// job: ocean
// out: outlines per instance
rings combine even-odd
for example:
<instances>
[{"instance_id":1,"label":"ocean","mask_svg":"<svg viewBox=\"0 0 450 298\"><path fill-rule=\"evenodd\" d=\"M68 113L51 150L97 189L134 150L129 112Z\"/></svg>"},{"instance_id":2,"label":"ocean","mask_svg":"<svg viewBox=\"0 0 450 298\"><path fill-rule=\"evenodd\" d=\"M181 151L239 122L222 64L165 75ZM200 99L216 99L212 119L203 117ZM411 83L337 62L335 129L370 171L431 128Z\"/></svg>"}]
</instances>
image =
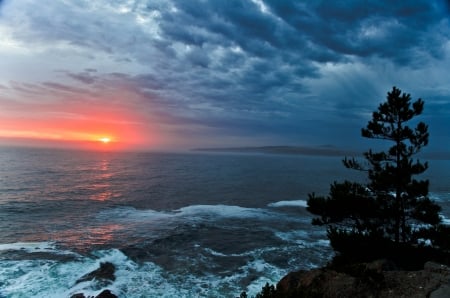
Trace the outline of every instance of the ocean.
<instances>
[{"instance_id":1,"label":"ocean","mask_svg":"<svg viewBox=\"0 0 450 298\"><path fill-rule=\"evenodd\" d=\"M323 228L310 225L312 216L305 210L308 193L327 195L330 183L346 179L364 181L362 173L345 169L341 162L342 157L262 154L200 153L134 153L100 152L15 148L0 148L0 297L69 297L74 294L96 295L107 288L120 297L238 297L243 290L251 296L259 292L266 282L275 283L290 271L311 268L324 265L334 256ZM424 176L430 180L430 195L443 207L442 216L450 219L450 160L429 160L430 168ZM111 262L116 266L115 281L106 285L95 280L75 283L80 277L98 268L101 262Z\"/></svg>"}]
</instances>

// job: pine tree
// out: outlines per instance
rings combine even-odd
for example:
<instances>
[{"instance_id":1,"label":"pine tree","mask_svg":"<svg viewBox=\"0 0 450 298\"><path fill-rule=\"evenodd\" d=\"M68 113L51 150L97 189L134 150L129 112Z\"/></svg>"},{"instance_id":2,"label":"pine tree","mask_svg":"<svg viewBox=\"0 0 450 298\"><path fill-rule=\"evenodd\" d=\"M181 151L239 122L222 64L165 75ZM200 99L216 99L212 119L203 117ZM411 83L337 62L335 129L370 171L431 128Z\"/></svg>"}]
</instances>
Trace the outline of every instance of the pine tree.
<instances>
[{"instance_id":1,"label":"pine tree","mask_svg":"<svg viewBox=\"0 0 450 298\"><path fill-rule=\"evenodd\" d=\"M424 229L436 230L441 220L439 214L441 208L428 197L429 180L416 180L414 176L421 174L428 168L428 164L413 158L428 142L429 135L427 125L419 121L413 129L408 124L423 112L424 103L420 98L411 104L411 95L402 92L394 86L391 92L387 92L387 101L379 105L378 110L373 113L372 118L362 130L362 136L368 138L382 140L393 144L386 151L376 152L370 150L364 153L365 163L352 159L344 159L343 163L348 168L367 172L369 181L367 185L346 181L342 183L335 183L331 185L329 197L320 197L310 194L308 202L308 211L320 217L313 219L313 224L320 225L326 225L332 246L336 248L343 239L362 239L366 238L377 239L412 245L416 243L420 231L422 236Z\"/></svg>"}]
</instances>

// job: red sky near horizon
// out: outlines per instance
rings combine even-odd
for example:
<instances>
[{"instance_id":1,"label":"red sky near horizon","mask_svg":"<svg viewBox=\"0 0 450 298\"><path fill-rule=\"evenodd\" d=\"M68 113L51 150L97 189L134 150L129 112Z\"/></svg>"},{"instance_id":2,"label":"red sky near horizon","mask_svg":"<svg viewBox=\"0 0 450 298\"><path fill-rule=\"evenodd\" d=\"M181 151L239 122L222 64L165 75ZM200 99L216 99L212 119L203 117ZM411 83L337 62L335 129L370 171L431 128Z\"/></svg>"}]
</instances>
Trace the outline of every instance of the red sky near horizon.
<instances>
[{"instance_id":1,"label":"red sky near horizon","mask_svg":"<svg viewBox=\"0 0 450 298\"><path fill-rule=\"evenodd\" d=\"M44 146L50 143L59 147L70 147L90 149L132 149L151 142L148 135L144 135L138 131L140 125L118 120L121 118L114 115L110 115L104 118L86 119L48 119L44 121L40 121L36 119L4 120L0 121L0 137L6 142L24 145L35 145L40 142ZM108 143L103 142L105 138L109 139Z\"/></svg>"},{"instance_id":2,"label":"red sky near horizon","mask_svg":"<svg viewBox=\"0 0 450 298\"><path fill-rule=\"evenodd\" d=\"M72 94L58 94L58 101L52 101L51 96L45 95L47 99L36 104L22 103L18 100L11 100L9 105L3 105L0 120L0 139L1 143L18 145L43 146L49 145L53 147L94 149L124 150L142 147L150 147L158 138L155 131L151 131L145 124L145 120L133 110L122 105L119 100L105 100L106 95L97 94L95 98L84 98L81 92L78 99ZM110 140L104 143L105 138Z\"/></svg>"},{"instance_id":3,"label":"red sky near horizon","mask_svg":"<svg viewBox=\"0 0 450 298\"><path fill-rule=\"evenodd\" d=\"M66 74L58 77L61 83L42 82L22 83L13 81L2 88L3 94L0 112L0 144L45 147L53 147L96 150L120 150L151 149L159 144L161 139L156 125L151 116L146 113L147 109L142 107L141 99L131 85L110 78L86 85L68 79ZM102 142L103 138L108 138L110 142Z\"/></svg>"}]
</instances>

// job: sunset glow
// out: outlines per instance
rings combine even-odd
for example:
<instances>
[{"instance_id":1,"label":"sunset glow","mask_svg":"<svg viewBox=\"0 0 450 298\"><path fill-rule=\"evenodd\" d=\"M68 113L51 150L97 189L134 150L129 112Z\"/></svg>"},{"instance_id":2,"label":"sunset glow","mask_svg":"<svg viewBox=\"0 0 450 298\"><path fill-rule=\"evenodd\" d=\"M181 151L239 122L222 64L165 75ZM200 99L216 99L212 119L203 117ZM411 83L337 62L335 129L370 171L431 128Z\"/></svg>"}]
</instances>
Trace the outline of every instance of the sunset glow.
<instances>
[{"instance_id":1,"label":"sunset glow","mask_svg":"<svg viewBox=\"0 0 450 298\"><path fill-rule=\"evenodd\" d=\"M105 144L109 143L111 140L109 137L102 137L104 138L100 138L99 141Z\"/></svg>"},{"instance_id":2,"label":"sunset glow","mask_svg":"<svg viewBox=\"0 0 450 298\"><path fill-rule=\"evenodd\" d=\"M148 134L143 136L142 129L138 123L129 123L132 121L122 120L114 122L97 118L90 120L86 120L86 115L84 121L61 119L48 119L45 121L37 121L33 119L18 122L8 121L8 119L0 119L0 143L7 144L46 147L75 148L94 150L132 150L140 148L149 147L157 140L157 133L147 129ZM115 119L120 118L116 115Z\"/></svg>"},{"instance_id":3,"label":"sunset glow","mask_svg":"<svg viewBox=\"0 0 450 298\"><path fill-rule=\"evenodd\" d=\"M73 98L69 95L56 99L49 98L47 105L34 105L30 108L21 103L3 106L0 110L0 144L4 144L63 148L97 150L131 150L143 148L150 148L158 140L156 131L146 126L146 120L138 113L122 105L129 96L124 90L116 90L115 97L111 97L107 94L98 93L96 99ZM115 102L108 105L102 103L107 97ZM21 111L22 117L16 118L17 111Z\"/></svg>"}]
</instances>

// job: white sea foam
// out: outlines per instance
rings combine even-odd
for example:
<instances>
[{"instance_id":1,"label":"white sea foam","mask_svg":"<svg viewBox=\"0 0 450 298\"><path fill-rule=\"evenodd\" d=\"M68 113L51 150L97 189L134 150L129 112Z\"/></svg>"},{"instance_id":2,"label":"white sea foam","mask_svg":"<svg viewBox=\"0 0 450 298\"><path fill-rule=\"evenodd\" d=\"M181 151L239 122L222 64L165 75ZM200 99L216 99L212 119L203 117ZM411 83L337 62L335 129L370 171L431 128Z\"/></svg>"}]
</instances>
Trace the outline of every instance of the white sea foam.
<instances>
[{"instance_id":1,"label":"white sea foam","mask_svg":"<svg viewBox=\"0 0 450 298\"><path fill-rule=\"evenodd\" d=\"M211 217L218 218L216 217L229 218L258 218L271 215L266 210L257 208L247 208L238 206L224 205L193 205L185 207L176 210L178 216L187 217Z\"/></svg>"},{"instance_id":2,"label":"white sea foam","mask_svg":"<svg viewBox=\"0 0 450 298\"><path fill-rule=\"evenodd\" d=\"M296 230L298 231L279 232L275 232L275 236L287 242L296 244L300 247L307 248L311 248L320 246L323 247L329 247L330 243L328 239L321 238L317 239L316 237L321 234L312 234L309 232L302 230ZM324 237L326 235L321 235Z\"/></svg>"},{"instance_id":3,"label":"white sea foam","mask_svg":"<svg viewBox=\"0 0 450 298\"><path fill-rule=\"evenodd\" d=\"M277 283L289 270L281 269L278 267L266 262L262 256L266 252L272 248L267 248L263 249L257 249L238 255L233 254L229 256L251 256L251 261L236 269L232 274L220 277L209 275L203 279L199 280L198 278L191 283L194 284L204 284L202 285L208 289L201 295L194 295L194 297L231 297L229 289L235 287L234 296L238 296L241 291L245 290L249 297L253 297L261 291L261 289L266 283L273 284ZM247 280L251 282L245 288L239 288L238 286L242 280ZM187 297L193 297L191 294ZM224 288L224 291L219 290ZM218 254L222 256L219 252Z\"/></svg>"},{"instance_id":4,"label":"white sea foam","mask_svg":"<svg viewBox=\"0 0 450 298\"><path fill-rule=\"evenodd\" d=\"M97 252L95 258L84 258L68 262L60 262L49 260L0 260L0 297L47 297L52 298L69 297L77 293L82 293L86 296L93 297L105 289L95 281L88 281L75 284L76 280L82 276L97 269L101 262L112 262L116 267L115 275L117 280L106 287L120 297L146 297L157 296L166 297L183 296L187 297L186 292L167 282L163 276L163 269L152 263L139 265L130 260L120 250L113 249Z\"/></svg>"},{"instance_id":5,"label":"white sea foam","mask_svg":"<svg viewBox=\"0 0 450 298\"><path fill-rule=\"evenodd\" d=\"M448 225L450 225L450 219L441 214L440 216L443 224Z\"/></svg>"},{"instance_id":6,"label":"white sea foam","mask_svg":"<svg viewBox=\"0 0 450 298\"><path fill-rule=\"evenodd\" d=\"M260 259L256 259L249 263L240 269L247 275L251 272L257 272L253 274L258 277L247 286L246 291L249 297L253 297L260 292L262 287L267 283L272 284L276 284L280 279L289 272L286 270L282 270L279 268L269 264ZM263 272L271 274L262 275Z\"/></svg>"},{"instance_id":7,"label":"white sea foam","mask_svg":"<svg viewBox=\"0 0 450 298\"><path fill-rule=\"evenodd\" d=\"M59 255L79 255L73 252L65 250L61 250L57 248L55 242L18 242L14 243L10 243L0 244L0 251L22 251L28 253L49 253Z\"/></svg>"},{"instance_id":8,"label":"white sea foam","mask_svg":"<svg viewBox=\"0 0 450 298\"><path fill-rule=\"evenodd\" d=\"M287 201L281 201L273 203L268 204L268 207L307 207L307 201L303 200L291 200Z\"/></svg>"},{"instance_id":9,"label":"white sea foam","mask_svg":"<svg viewBox=\"0 0 450 298\"><path fill-rule=\"evenodd\" d=\"M259 278L252 281L247 290L249 294L255 295L266 282L275 283L285 272L257 257L258 252L252 261L240 268L236 268L236 273L225 276L218 276L211 274L207 274L200 276L187 273L179 274L172 274L167 272L162 268L151 262L140 264L135 263L120 251L115 249L94 252L91 257L81 257L71 261L63 262L52 260L0 260L0 297L46 297L50 298L69 297L77 293L82 293L86 296L95 296L107 288L120 297L230 297L230 291L237 294L246 289L239 288L239 281L251 274ZM116 278L112 284L105 286L94 280L75 284L80 277L97 269L102 262L112 262L116 268L115 274ZM223 255L218 252L210 251L215 255Z\"/></svg>"},{"instance_id":10,"label":"white sea foam","mask_svg":"<svg viewBox=\"0 0 450 298\"><path fill-rule=\"evenodd\" d=\"M192 205L180 208L176 210L170 211L140 210L130 207L120 207L103 211L98 215L98 219L103 220L127 221L138 222L155 222L175 220L193 219L200 220L205 220L221 218L264 218L278 216L278 215L268 210L257 208L251 208L229 205L222 205Z\"/></svg>"},{"instance_id":11,"label":"white sea foam","mask_svg":"<svg viewBox=\"0 0 450 298\"><path fill-rule=\"evenodd\" d=\"M173 217L173 214L167 212L151 210L152 209L143 210L139 210L135 208L131 207L120 207L116 208L110 209L100 212L96 217L101 220L106 220L129 221L156 221L170 219L168 218Z\"/></svg>"},{"instance_id":12,"label":"white sea foam","mask_svg":"<svg viewBox=\"0 0 450 298\"><path fill-rule=\"evenodd\" d=\"M224 257L228 256L226 254L219 252L209 248L205 248L204 250L208 253L214 256Z\"/></svg>"},{"instance_id":13,"label":"white sea foam","mask_svg":"<svg viewBox=\"0 0 450 298\"><path fill-rule=\"evenodd\" d=\"M52 242L16 242L18 243L14 243L0 244L0 251L13 250L22 250L30 253L31 252L52 252L56 250L55 244Z\"/></svg>"},{"instance_id":14,"label":"white sea foam","mask_svg":"<svg viewBox=\"0 0 450 298\"><path fill-rule=\"evenodd\" d=\"M82 276L98 268L101 262L108 261L122 266L126 265L127 257L117 250L111 250L107 252L98 252L98 258L78 258L75 260L67 262L60 262L53 260L4 260L0 261L0 295L5 295L8 297L48 297L50 298L69 297L73 294L83 292L87 296L96 296L103 290L94 282L83 282L75 285L76 280ZM67 253L63 251L57 251L52 249L52 253Z\"/></svg>"},{"instance_id":15,"label":"white sea foam","mask_svg":"<svg viewBox=\"0 0 450 298\"><path fill-rule=\"evenodd\" d=\"M309 239L310 237L308 232L303 230L299 230L295 231L291 231L285 232L278 231L280 232L275 232L275 236L276 236L284 241L289 242L303 243L305 239Z\"/></svg>"},{"instance_id":16,"label":"white sea foam","mask_svg":"<svg viewBox=\"0 0 450 298\"><path fill-rule=\"evenodd\" d=\"M318 246L320 246L329 247L330 245L330 241L327 239L320 239L318 240L317 240L314 244Z\"/></svg>"},{"instance_id":17,"label":"white sea foam","mask_svg":"<svg viewBox=\"0 0 450 298\"><path fill-rule=\"evenodd\" d=\"M450 193L441 192L438 194L431 192L430 192L428 196L430 199L438 203L445 202L449 200L450 198Z\"/></svg>"}]
</instances>

